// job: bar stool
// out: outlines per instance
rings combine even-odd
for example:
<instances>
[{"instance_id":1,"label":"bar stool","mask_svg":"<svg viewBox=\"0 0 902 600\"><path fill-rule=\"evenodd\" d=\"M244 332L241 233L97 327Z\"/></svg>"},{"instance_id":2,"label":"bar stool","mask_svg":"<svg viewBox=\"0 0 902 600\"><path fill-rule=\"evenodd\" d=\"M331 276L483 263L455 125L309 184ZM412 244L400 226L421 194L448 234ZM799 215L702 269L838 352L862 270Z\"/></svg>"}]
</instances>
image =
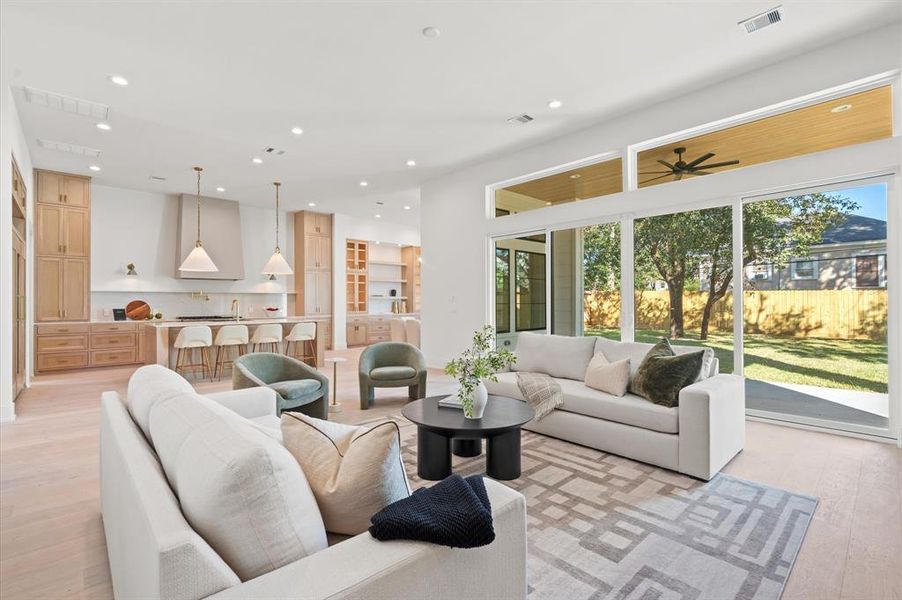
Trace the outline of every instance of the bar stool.
<instances>
[{"instance_id":1,"label":"bar stool","mask_svg":"<svg viewBox=\"0 0 902 600\"><path fill-rule=\"evenodd\" d=\"M252 351L257 352L260 345L269 344L271 352L280 353L281 349L282 334L283 332L281 324L264 324L256 327L250 342L252 345Z\"/></svg>"},{"instance_id":2,"label":"bar stool","mask_svg":"<svg viewBox=\"0 0 902 600\"><path fill-rule=\"evenodd\" d=\"M237 352L237 356L243 355L246 351L246 346L249 340L249 332L246 325L225 325L220 328L215 337L213 344L216 348L213 373L215 377L221 378L223 372L226 365L232 365L233 360L226 360L231 348L235 347Z\"/></svg>"},{"instance_id":3,"label":"bar stool","mask_svg":"<svg viewBox=\"0 0 902 600\"><path fill-rule=\"evenodd\" d=\"M302 322L294 325L292 329L286 338L286 355L291 356L305 362L312 358L312 366L317 367L317 361L315 344L316 332L316 322ZM301 353L298 357L298 344L301 344ZM294 353L292 353L292 343L294 343Z\"/></svg>"},{"instance_id":4,"label":"bar stool","mask_svg":"<svg viewBox=\"0 0 902 600\"><path fill-rule=\"evenodd\" d=\"M182 328L179 332L173 345L177 350L176 365L175 370L195 370L200 367L203 373L212 379L209 356L209 349L212 344L212 332L210 326L188 326ZM199 349L201 354L201 362L183 362L191 359L194 352Z\"/></svg>"}]
</instances>

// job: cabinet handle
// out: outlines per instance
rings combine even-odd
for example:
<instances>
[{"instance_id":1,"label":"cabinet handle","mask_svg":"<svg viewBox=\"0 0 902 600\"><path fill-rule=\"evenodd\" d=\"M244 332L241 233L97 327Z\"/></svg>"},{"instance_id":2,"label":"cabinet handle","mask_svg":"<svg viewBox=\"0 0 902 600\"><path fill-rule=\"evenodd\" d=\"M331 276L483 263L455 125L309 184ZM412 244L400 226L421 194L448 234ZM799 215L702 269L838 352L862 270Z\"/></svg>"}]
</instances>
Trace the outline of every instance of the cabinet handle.
<instances>
[{"instance_id":1,"label":"cabinet handle","mask_svg":"<svg viewBox=\"0 0 902 600\"><path fill-rule=\"evenodd\" d=\"M59 244L58 247L58 252L61 253L62 253L63 249L62 251L62 244Z\"/></svg>"},{"instance_id":2,"label":"cabinet handle","mask_svg":"<svg viewBox=\"0 0 902 600\"><path fill-rule=\"evenodd\" d=\"M58 200L61 204L63 201L63 196L62 194L58 194Z\"/></svg>"},{"instance_id":3,"label":"cabinet handle","mask_svg":"<svg viewBox=\"0 0 902 600\"><path fill-rule=\"evenodd\" d=\"M64 203L68 203L68 198L67 194L65 194L63 195L64 201Z\"/></svg>"}]
</instances>

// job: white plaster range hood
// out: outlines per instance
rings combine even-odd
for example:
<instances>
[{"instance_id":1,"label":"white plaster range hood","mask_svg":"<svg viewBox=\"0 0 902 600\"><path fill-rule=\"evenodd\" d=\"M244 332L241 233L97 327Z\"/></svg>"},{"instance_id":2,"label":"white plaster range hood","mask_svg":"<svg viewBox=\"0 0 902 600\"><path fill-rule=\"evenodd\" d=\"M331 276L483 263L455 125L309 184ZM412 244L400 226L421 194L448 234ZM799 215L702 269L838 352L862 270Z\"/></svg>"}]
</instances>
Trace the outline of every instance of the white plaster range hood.
<instances>
[{"instance_id":1,"label":"white plaster range hood","mask_svg":"<svg viewBox=\"0 0 902 600\"><path fill-rule=\"evenodd\" d=\"M245 279L243 252L239 206L239 202L201 196L202 213L201 218L201 235L204 248L219 270L215 272L182 272L177 268L195 246L197 235L197 227L196 194L180 194L179 199L179 214L178 218L176 260L174 268L176 278L199 280L241 280Z\"/></svg>"}]
</instances>

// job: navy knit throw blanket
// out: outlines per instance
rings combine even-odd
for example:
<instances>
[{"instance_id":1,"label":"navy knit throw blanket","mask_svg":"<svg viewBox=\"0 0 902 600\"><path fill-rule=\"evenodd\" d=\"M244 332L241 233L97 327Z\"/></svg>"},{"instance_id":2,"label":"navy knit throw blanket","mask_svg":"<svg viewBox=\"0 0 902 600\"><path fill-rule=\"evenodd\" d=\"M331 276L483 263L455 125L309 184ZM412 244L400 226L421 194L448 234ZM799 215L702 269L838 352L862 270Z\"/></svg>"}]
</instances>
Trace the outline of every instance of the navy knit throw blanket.
<instances>
[{"instance_id":1,"label":"navy knit throw blanket","mask_svg":"<svg viewBox=\"0 0 902 600\"><path fill-rule=\"evenodd\" d=\"M418 489L409 497L390 504L372 517L369 532L377 539L384 541L397 539L423 541L457 548L472 548L490 544L495 538L491 507L482 476L476 475L464 478L454 474L431 487Z\"/></svg>"}]
</instances>

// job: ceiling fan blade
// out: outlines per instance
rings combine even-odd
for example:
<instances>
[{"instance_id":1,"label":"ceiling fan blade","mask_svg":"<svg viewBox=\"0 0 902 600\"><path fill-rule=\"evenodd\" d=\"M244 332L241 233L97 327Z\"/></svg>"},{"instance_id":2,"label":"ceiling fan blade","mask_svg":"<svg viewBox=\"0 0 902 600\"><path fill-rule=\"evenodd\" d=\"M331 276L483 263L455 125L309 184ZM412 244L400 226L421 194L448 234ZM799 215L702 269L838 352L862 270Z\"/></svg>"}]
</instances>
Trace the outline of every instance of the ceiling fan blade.
<instances>
[{"instance_id":1,"label":"ceiling fan blade","mask_svg":"<svg viewBox=\"0 0 902 600\"><path fill-rule=\"evenodd\" d=\"M708 175L713 174L713 173L706 171L698 170L694 170L686 173L688 175Z\"/></svg>"},{"instance_id":2,"label":"ceiling fan blade","mask_svg":"<svg viewBox=\"0 0 902 600\"><path fill-rule=\"evenodd\" d=\"M638 175L659 174L665 173L667 174L671 174L674 172L672 171L656 171L652 172L639 172Z\"/></svg>"},{"instance_id":3,"label":"ceiling fan blade","mask_svg":"<svg viewBox=\"0 0 902 600\"><path fill-rule=\"evenodd\" d=\"M664 175L662 175L640 182L640 186L656 180L671 176L673 174L669 172Z\"/></svg>"},{"instance_id":4,"label":"ceiling fan blade","mask_svg":"<svg viewBox=\"0 0 902 600\"><path fill-rule=\"evenodd\" d=\"M687 168L692 168L697 166L701 163L715 156L715 153L707 153L695 159L687 164Z\"/></svg>"},{"instance_id":5,"label":"ceiling fan blade","mask_svg":"<svg viewBox=\"0 0 902 600\"><path fill-rule=\"evenodd\" d=\"M702 165L702 168L707 169L716 168L733 165L739 164L741 162L738 160L732 160L730 161L726 161L718 163L714 163L705 165Z\"/></svg>"},{"instance_id":6,"label":"ceiling fan blade","mask_svg":"<svg viewBox=\"0 0 902 600\"><path fill-rule=\"evenodd\" d=\"M666 161L658 159L657 162L663 165L672 170L676 170L676 167Z\"/></svg>"}]
</instances>

